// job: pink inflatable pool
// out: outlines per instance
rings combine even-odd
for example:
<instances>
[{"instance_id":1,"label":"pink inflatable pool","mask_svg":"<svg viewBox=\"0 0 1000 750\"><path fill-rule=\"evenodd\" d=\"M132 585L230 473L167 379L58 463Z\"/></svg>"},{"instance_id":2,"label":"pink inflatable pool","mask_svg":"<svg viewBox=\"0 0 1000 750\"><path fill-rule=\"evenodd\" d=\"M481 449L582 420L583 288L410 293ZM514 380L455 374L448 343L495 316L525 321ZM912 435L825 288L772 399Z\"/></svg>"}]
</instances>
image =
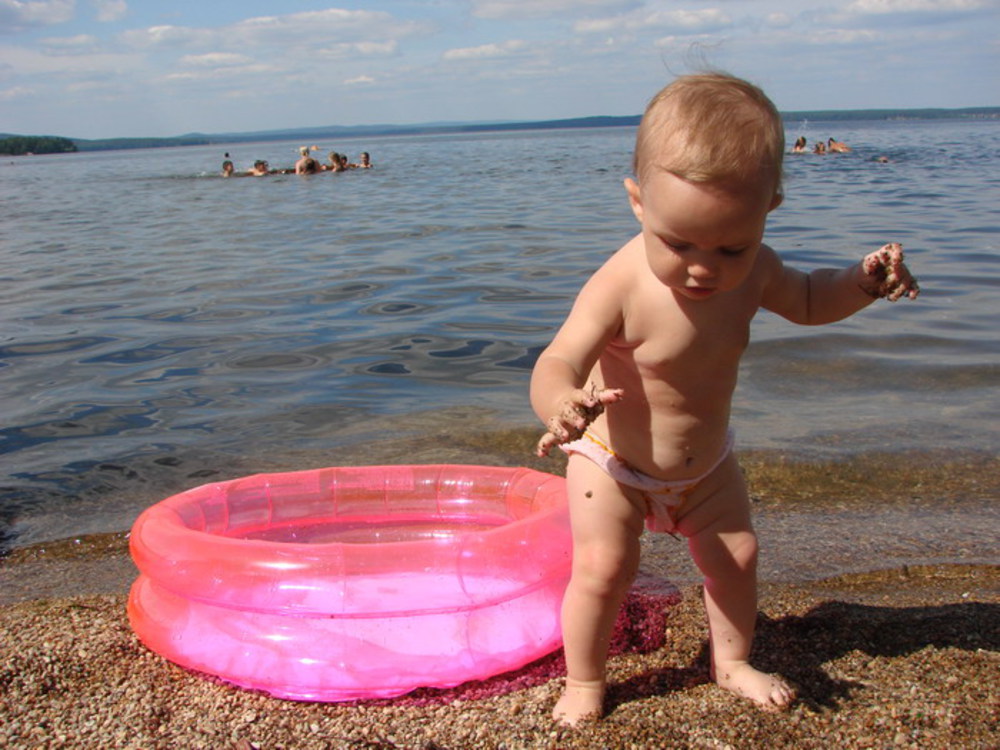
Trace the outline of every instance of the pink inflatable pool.
<instances>
[{"instance_id":1,"label":"pink inflatable pool","mask_svg":"<svg viewBox=\"0 0 1000 750\"><path fill-rule=\"evenodd\" d=\"M131 625L145 645L177 664L287 699L333 701L400 695L420 686L446 687L518 668L560 646L558 612L570 571L571 549L564 479L528 469L451 465L419 466L343 467L279 474L262 474L196 488L157 503L142 513L131 530L131 552L141 574L132 587L128 608Z\"/></svg>"}]
</instances>

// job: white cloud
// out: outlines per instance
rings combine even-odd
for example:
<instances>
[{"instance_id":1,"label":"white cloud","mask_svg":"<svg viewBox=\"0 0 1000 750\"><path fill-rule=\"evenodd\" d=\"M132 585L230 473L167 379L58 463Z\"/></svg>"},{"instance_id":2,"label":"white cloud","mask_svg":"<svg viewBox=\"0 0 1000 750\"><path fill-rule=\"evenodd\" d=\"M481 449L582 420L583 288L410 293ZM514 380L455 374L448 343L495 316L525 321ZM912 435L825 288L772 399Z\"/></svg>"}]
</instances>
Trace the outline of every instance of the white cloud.
<instances>
[{"instance_id":1,"label":"white cloud","mask_svg":"<svg viewBox=\"0 0 1000 750\"><path fill-rule=\"evenodd\" d=\"M251 58L245 55L234 53L215 52L196 55L187 55L180 58L179 62L183 65L193 67L228 67L248 64L253 62Z\"/></svg>"},{"instance_id":2,"label":"white cloud","mask_svg":"<svg viewBox=\"0 0 1000 750\"><path fill-rule=\"evenodd\" d=\"M332 39L347 39L362 41L397 39L426 31L429 27L421 22L397 20L388 13L380 11L331 9L298 13L281 16L251 18L221 29L220 33L237 41L241 44L276 44L291 43L309 46Z\"/></svg>"},{"instance_id":3,"label":"white cloud","mask_svg":"<svg viewBox=\"0 0 1000 750\"><path fill-rule=\"evenodd\" d=\"M634 32L649 29L666 29L683 33L700 33L730 27L733 21L724 11L712 8L702 10L638 11L617 16L600 19L584 19L574 24L574 30L581 33L607 33L623 31Z\"/></svg>"},{"instance_id":4,"label":"white cloud","mask_svg":"<svg viewBox=\"0 0 1000 750\"><path fill-rule=\"evenodd\" d=\"M301 51L297 50L289 50L286 55L289 59L294 58L303 63L308 63L310 59L314 61L322 60L326 62L333 61L352 61L362 57L367 58L386 58L394 56L398 49L398 43L395 39L384 41L366 41L337 43L315 48L307 48Z\"/></svg>"},{"instance_id":5,"label":"white cloud","mask_svg":"<svg viewBox=\"0 0 1000 750\"><path fill-rule=\"evenodd\" d=\"M389 59L398 54L399 39L431 29L430 23L398 20L386 12L331 9L283 16L259 16L212 28L165 24L130 29L98 39L84 34L50 39L43 45L10 48L12 55L0 54L12 74L7 76L9 82L38 83L66 88L92 81L101 86L108 76L114 76L121 87L131 86L151 91L168 84L173 96L177 86L185 86L185 96L218 96L220 83L232 87L248 87L280 96L290 85L329 86L342 79L362 79L355 61Z\"/></svg>"},{"instance_id":6,"label":"white cloud","mask_svg":"<svg viewBox=\"0 0 1000 750\"><path fill-rule=\"evenodd\" d=\"M949 12L974 10L985 7L989 4L989 0L854 0L847 7L848 12L863 14L879 14L921 12Z\"/></svg>"},{"instance_id":7,"label":"white cloud","mask_svg":"<svg viewBox=\"0 0 1000 750\"><path fill-rule=\"evenodd\" d=\"M162 76L161 80L173 82L208 81L219 79L231 80L235 78L250 75L256 75L275 72L275 67L264 64L250 62L242 65L229 64L213 67L206 67L202 69L182 71L168 73Z\"/></svg>"},{"instance_id":8,"label":"white cloud","mask_svg":"<svg viewBox=\"0 0 1000 750\"><path fill-rule=\"evenodd\" d=\"M74 82L72 82L66 85L66 91L73 93L85 93L90 96L99 95L105 98L114 98L122 95L120 82L116 80L109 80L94 79Z\"/></svg>"},{"instance_id":9,"label":"white cloud","mask_svg":"<svg viewBox=\"0 0 1000 750\"><path fill-rule=\"evenodd\" d=\"M80 34L70 37L51 37L45 38L40 41L46 51L53 54L71 54L88 53L96 49L99 45L99 40L95 36L87 34Z\"/></svg>"},{"instance_id":10,"label":"white cloud","mask_svg":"<svg viewBox=\"0 0 1000 750\"><path fill-rule=\"evenodd\" d=\"M33 96L35 92L31 89L26 87L16 86L6 89L0 90L0 101L8 101L26 98Z\"/></svg>"},{"instance_id":11,"label":"white cloud","mask_svg":"<svg viewBox=\"0 0 1000 750\"><path fill-rule=\"evenodd\" d=\"M75 10L75 0L0 0L0 32L17 32L27 28L59 24L69 21L73 18Z\"/></svg>"},{"instance_id":12,"label":"white cloud","mask_svg":"<svg viewBox=\"0 0 1000 750\"><path fill-rule=\"evenodd\" d=\"M712 25L731 25L731 20L726 13L718 9L710 9L691 11L682 10L672 11L663 11L651 14L648 19L649 23L658 25L673 26L685 28L699 28Z\"/></svg>"},{"instance_id":13,"label":"white cloud","mask_svg":"<svg viewBox=\"0 0 1000 750\"><path fill-rule=\"evenodd\" d=\"M67 82L76 81L87 75L99 75L137 69L142 62L133 55L116 54L97 51L83 47L74 47L73 43L82 44L86 36L66 38L68 43L60 47L55 39L46 40L46 47L38 49L13 46L0 47L0 60L4 61L6 69L17 76L35 79L47 77L54 78L65 78Z\"/></svg>"},{"instance_id":14,"label":"white cloud","mask_svg":"<svg viewBox=\"0 0 1000 750\"><path fill-rule=\"evenodd\" d=\"M373 77L366 75L363 75L344 80L343 83L350 86L362 85L366 85L375 83L375 79Z\"/></svg>"},{"instance_id":15,"label":"white cloud","mask_svg":"<svg viewBox=\"0 0 1000 750\"><path fill-rule=\"evenodd\" d=\"M881 40L884 35L869 29L821 29L805 36L804 41L813 45L843 45L870 44Z\"/></svg>"},{"instance_id":16,"label":"white cloud","mask_svg":"<svg viewBox=\"0 0 1000 750\"><path fill-rule=\"evenodd\" d=\"M118 38L125 44L137 49L146 49L156 47L179 47L203 45L210 47L218 35L210 30L168 25L160 25L146 28L129 30L122 33Z\"/></svg>"},{"instance_id":17,"label":"white cloud","mask_svg":"<svg viewBox=\"0 0 1000 750\"><path fill-rule=\"evenodd\" d=\"M266 47L283 47L290 53L303 49L308 50L328 44L330 40L349 39L355 44L366 43L384 43L427 31L429 26L421 22L396 20L390 14L378 11L329 9L279 16L265 16L249 18L229 25L211 28L200 28L166 25L129 30L121 34L122 41L135 48L193 48L238 49Z\"/></svg>"},{"instance_id":18,"label":"white cloud","mask_svg":"<svg viewBox=\"0 0 1000 750\"><path fill-rule=\"evenodd\" d=\"M450 49L444 52L443 56L444 60L467 60L503 58L518 54L526 48L526 43L521 40L510 40L499 44L487 44L474 47Z\"/></svg>"},{"instance_id":19,"label":"white cloud","mask_svg":"<svg viewBox=\"0 0 1000 750\"><path fill-rule=\"evenodd\" d=\"M692 45L697 45L703 42L710 43L711 40L695 35L686 35L682 36L674 35L669 35L664 37L658 38L653 42L654 46L659 49L673 49L687 51L692 51Z\"/></svg>"},{"instance_id":20,"label":"white cloud","mask_svg":"<svg viewBox=\"0 0 1000 750\"><path fill-rule=\"evenodd\" d=\"M551 17L570 12L578 13L582 11L597 10L604 12L631 7L636 7L640 4L632 0L472 0L472 12L475 17L490 19L517 19Z\"/></svg>"},{"instance_id":21,"label":"white cloud","mask_svg":"<svg viewBox=\"0 0 1000 750\"><path fill-rule=\"evenodd\" d=\"M127 2L124 0L92 0L97 12L97 20L103 22L111 22L119 20L125 16L128 10Z\"/></svg>"},{"instance_id":22,"label":"white cloud","mask_svg":"<svg viewBox=\"0 0 1000 750\"><path fill-rule=\"evenodd\" d=\"M382 56L394 54L398 48L398 43L395 39L382 42L358 42L351 45L354 50L363 55L370 56Z\"/></svg>"}]
</instances>

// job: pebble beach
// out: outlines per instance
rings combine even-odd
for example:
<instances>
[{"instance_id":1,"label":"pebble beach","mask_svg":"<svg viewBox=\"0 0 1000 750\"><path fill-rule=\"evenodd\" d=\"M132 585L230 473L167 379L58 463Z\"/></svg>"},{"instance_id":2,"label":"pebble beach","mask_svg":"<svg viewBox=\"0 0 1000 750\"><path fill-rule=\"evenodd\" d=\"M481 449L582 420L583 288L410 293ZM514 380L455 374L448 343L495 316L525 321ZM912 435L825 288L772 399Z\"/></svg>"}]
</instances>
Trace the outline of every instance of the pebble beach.
<instances>
[{"instance_id":1,"label":"pebble beach","mask_svg":"<svg viewBox=\"0 0 1000 750\"><path fill-rule=\"evenodd\" d=\"M892 465L909 476L908 488L867 486L865 475L879 467L854 464L859 476L846 471L832 484L830 466L784 465L775 456L741 458L753 492L764 550L755 662L795 684L800 698L785 714L767 714L709 683L706 631L698 584L680 560L686 556L671 537L644 537L644 569L618 623L605 718L573 730L556 728L548 717L561 688L562 661L557 652L516 672L446 690L422 689L395 699L334 704L296 703L229 686L215 677L187 672L146 649L131 631L125 612L129 584L135 576L124 531L16 549L0 562L0 748L186 748L288 750L331 748L495 749L576 748L997 748L1000 742L1000 570L990 546L997 467L991 456L950 463L892 456ZM810 574L809 559L794 550L787 524L813 509L834 507L844 512L866 508L864 540L845 527L824 529L826 561L863 555L867 568L824 577ZM910 528L884 525L902 507L917 521L951 509L935 537L955 554L949 563L915 564L903 553L905 537L934 553ZM517 443L531 440L531 430L509 438ZM488 441L505 453L502 435ZM469 458L459 447L448 458Z\"/></svg>"},{"instance_id":2,"label":"pebble beach","mask_svg":"<svg viewBox=\"0 0 1000 750\"><path fill-rule=\"evenodd\" d=\"M786 714L766 714L708 682L705 627L697 587L687 587L664 614L665 644L646 654L636 649L615 655L610 662L611 687L605 719L574 730L555 729L548 715L560 689L558 653L521 672L445 691L422 691L394 700L338 704L291 703L225 685L215 678L186 672L145 649L127 626L124 595L85 596L24 602L0 609L4 656L0 674L0 745L7 748L78 747L248 749L413 748L417 749L514 748L996 748L1000 716L997 593L1000 575L995 567L931 568L843 578L804 586L764 586L757 647L759 663L796 683L801 698Z\"/></svg>"}]
</instances>

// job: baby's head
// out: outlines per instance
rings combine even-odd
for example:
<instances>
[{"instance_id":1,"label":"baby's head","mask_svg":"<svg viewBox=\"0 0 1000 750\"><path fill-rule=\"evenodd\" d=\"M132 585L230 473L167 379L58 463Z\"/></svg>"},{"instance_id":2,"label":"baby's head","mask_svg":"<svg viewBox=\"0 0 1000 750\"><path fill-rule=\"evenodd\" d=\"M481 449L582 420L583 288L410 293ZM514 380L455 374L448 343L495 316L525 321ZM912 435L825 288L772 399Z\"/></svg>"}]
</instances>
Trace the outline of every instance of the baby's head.
<instances>
[{"instance_id":1,"label":"baby's head","mask_svg":"<svg viewBox=\"0 0 1000 750\"><path fill-rule=\"evenodd\" d=\"M638 129L632 167L641 186L644 176L655 170L667 171L689 182L760 186L776 195L781 193L784 135L783 123L775 106L759 88L738 78L722 73L706 73L680 77L664 88L650 101Z\"/></svg>"}]
</instances>

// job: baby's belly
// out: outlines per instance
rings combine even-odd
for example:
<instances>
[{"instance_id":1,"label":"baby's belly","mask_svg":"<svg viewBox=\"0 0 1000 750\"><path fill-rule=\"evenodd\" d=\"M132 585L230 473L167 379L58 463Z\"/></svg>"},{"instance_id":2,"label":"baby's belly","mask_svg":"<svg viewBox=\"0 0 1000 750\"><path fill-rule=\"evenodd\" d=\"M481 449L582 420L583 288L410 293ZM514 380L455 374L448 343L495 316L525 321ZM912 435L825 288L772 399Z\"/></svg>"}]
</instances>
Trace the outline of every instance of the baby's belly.
<instances>
[{"instance_id":1,"label":"baby's belly","mask_svg":"<svg viewBox=\"0 0 1000 750\"><path fill-rule=\"evenodd\" d=\"M607 440L609 445L634 468L661 479L685 479L699 476L715 464L727 441L731 399L736 383L736 370L716 358L714 367L706 367L701 360L696 368L691 361L661 363L656 368L623 358L604 357L594 371L595 381L624 389L624 399L610 406L592 426L593 431Z\"/></svg>"},{"instance_id":2,"label":"baby's belly","mask_svg":"<svg viewBox=\"0 0 1000 750\"><path fill-rule=\"evenodd\" d=\"M592 425L592 431L607 441L608 445L634 468L651 476L668 480L699 477L717 462L727 443L728 428L728 413L715 415L711 418L695 418L690 415L657 415L651 418L633 418L629 415L615 415L613 405L602 419Z\"/></svg>"}]
</instances>

